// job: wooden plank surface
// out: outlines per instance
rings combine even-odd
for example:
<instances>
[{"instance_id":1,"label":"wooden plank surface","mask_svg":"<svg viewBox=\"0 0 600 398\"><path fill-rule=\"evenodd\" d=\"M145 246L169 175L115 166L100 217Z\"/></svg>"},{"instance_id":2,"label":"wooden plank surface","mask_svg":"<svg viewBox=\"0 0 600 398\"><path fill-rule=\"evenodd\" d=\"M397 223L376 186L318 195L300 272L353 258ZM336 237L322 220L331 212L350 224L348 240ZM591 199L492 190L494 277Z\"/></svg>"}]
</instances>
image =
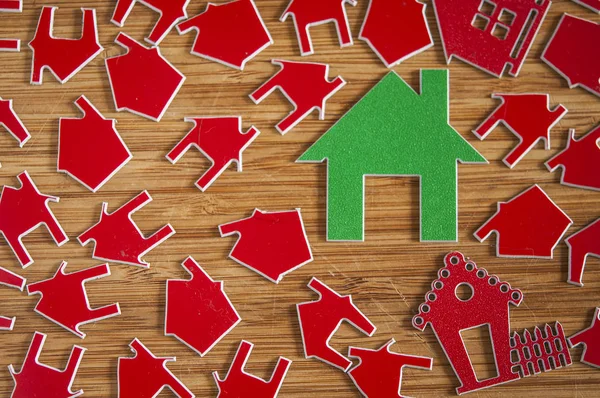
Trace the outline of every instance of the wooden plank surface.
<instances>
[{"instance_id":1,"label":"wooden plank surface","mask_svg":"<svg viewBox=\"0 0 600 398\"><path fill-rule=\"evenodd\" d=\"M567 247L563 242L556 248L554 260L496 259L494 238L480 245L471 234L495 211L497 201L507 200L537 182L574 221L571 234L600 216L600 193L561 186L559 173L549 173L542 164L565 145L568 128L575 128L580 136L599 122L600 99L580 89L569 90L565 81L538 59L563 11L598 22L599 16L567 0L555 0L519 77L497 79L459 61L451 62L451 124L491 162L485 166L459 166L459 244L419 244L418 227L418 182L416 178L368 178L366 193L366 241L362 243L327 243L325 239L325 165L294 164L295 160L388 71L367 46L357 38L368 1L347 9L356 45L340 50L332 23L311 29L317 54L305 60L331 63L331 76L342 75L349 83L328 102L326 120L319 121L314 113L283 138L273 126L290 111L290 104L277 93L256 107L247 96L278 69L269 62L271 58L300 60L293 23L277 21L286 5L284 0L257 0L257 5L275 41L241 72L188 54L195 35L170 34L160 46L163 53L188 78L160 124L114 110L103 59L123 52L113 41L120 29L109 22L115 1L25 0L23 14L0 14L0 37L20 37L23 50L19 53L0 53L0 97L15 100L14 106L31 133L33 139L21 150L9 134L0 134L0 184L17 185L16 174L27 169L42 192L62 198L51 207L72 241L58 249L43 228L23 239L36 264L22 271L7 244L0 244L0 264L34 282L51 277L62 260L67 260L72 271L100 263L91 258L91 247L81 247L74 238L96 222L103 200L115 209L145 188L155 200L134 216L143 231L150 232L169 221L178 233L145 257L152 264L149 270L123 265L111 266L112 276L87 284L91 306L120 302L122 316L82 327L89 336L83 341L32 311L39 297L0 287L0 314L17 317L16 330L0 333L0 396L8 396L13 386L6 365L20 367L34 330L50 335L40 359L46 364L62 368L74 343L87 348L73 388L83 388L88 397L116 397L116 358L131 355L127 344L137 336L157 355L178 357L169 367L199 398L217 395L211 371L226 372L241 338L256 344L246 370L268 378L279 354L294 360L279 396L284 397L350 397L359 395L347 375L318 361L304 359L295 304L317 298L305 285L314 275L342 294L352 294L356 304L379 327L375 336L369 339L345 324L334 337L331 345L344 353L350 344L374 349L393 337L398 341L396 351L435 357L433 372L406 370L402 392L410 396L433 397L453 395L458 382L430 328L421 334L411 327L411 319L442 262L443 255L456 248L525 293L521 307L511 309L511 328L520 330L559 320L569 335L588 325L595 307L600 305L600 261L589 258L583 289L567 284ZM187 277L179 262L191 254L215 280L224 280L226 291L244 320L203 359L163 331L166 279ZM236 238L219 238L217 224L249 216L255 207L271 211L301 208L316 261L296 270L277 285L226 258ZM79 116L73 101L84 93L105 116L118 119L118 130L134 155L133 160L96 194L56 170L58 118ZM562 102L570 111L552 131L552 151L537 147L511 171L500 161L518 140L501 126L485 142L479 142L471 132L496 105L489 95L494 92L549 92L553 106ZM192 150L173 167L164 156L191 127L183 121L184 116L242 114L245 129L253 124L263 132L244 154L244 172L238 173L231 167L203 194L192 183L210 163ZM43 86L29 86L31 54L28 48L42 5L57 5L55 36L79 37L82 6L97 8L100 40L105 50L67 84L61 85L46 71ZM581 348L572 350L574 366L472 394L476 397L598 397L600 372L579 362ZM444 55L429 0L427 14L436 46L394 69L415 88L419 86L419 68L445 68ZM140 40L148 34L157 14L137 4L122 30ZM494 361L483 345L470 343L478 371ZM192 1L188 12L193 16L205 8L206 1Z\"/></svg>"}]
</instances>

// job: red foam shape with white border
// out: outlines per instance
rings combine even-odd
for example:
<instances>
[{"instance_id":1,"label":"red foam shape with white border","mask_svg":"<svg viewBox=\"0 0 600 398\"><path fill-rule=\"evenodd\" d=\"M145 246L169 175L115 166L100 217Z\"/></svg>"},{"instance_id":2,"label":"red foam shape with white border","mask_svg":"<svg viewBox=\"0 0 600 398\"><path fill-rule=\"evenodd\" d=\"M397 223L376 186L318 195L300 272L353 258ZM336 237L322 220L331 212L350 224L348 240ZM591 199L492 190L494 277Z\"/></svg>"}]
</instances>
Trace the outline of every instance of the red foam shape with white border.
<instances>
[{"instance_id":1,"label":"red foam shape with white border","mask_svg":"<svg viewBox=\"0 0 600 398\"><path fill-rule=\"evenodd\" d=\"M583 330L568 338L568 342L572 348L583 343L584 347L581 358L581 362L589 365L593 367L600 368L600 308L596 308L590 327Z\"/></svg>"},{"instance_id":2,"label":"red foam shape with white border","mask_svg":"<svg viewBox=\"0 0 600 398\"><path fill-rule=\"evenodd\" d=\"M175 231L169 223L146 238L132 219L132 214L153 200L147 190L142 192L118 209L111 213L107 213L108 205L107 201L103 203L99 222L86 231L77 238L83 246L94 240L93 258L104 261L110 261L147 268L151 265L140 259L147 253L173 235Z\"/></svg>"},{"instance_id":3,"label":"red foam shape with white border","mask_svg":"<svg viewBox=\"0 0 600 398\"><path fill-rule=\"evenodd\" d=\"M264 398L275 398L278 394L292 361L280 356L269 381L264 380L246 372L244 368L250 356L254 345L247 341L242 340L225 378L221 380L217 372L212 372L219 391L217 398L236 398L250 396Z\"/></svg>"},{"instance_id":4,"label":"red foam shape with white border","mask_svg":"<svg viewBox=\"0 0 600 398\"><path fill-rule=\"evenodd\" d=\"M175 337L202 356L207 353L242 320L223 289L223 282L219 281L215 282L200 266L193 258L189 257L181 264L192 277L188 280L168 280L166 290L165 331L165 335Z\"/></svg>"},{"instance_id":5,"label":"red foam shape with white border","mask_svg":"<svg viewBox=\"0 0 600 398\"><path fill-rule=\"evenodd\" d=\"M528 53L551 5L551 0L499 0L489 1L485 3L480 0L432 0L446 59L449 64L454 56L481 70L499 78L503 75L505 68L510 65L508 72L511 76L517 76L525 62ZM508 13L507 18L512 22L505 22L504 13ZM484 27L478 24L475 22L486 22ZM496 36L504 34L503 40ZM485 8L484 4L490 7L491 11Z\"/></svg>"},{"instance_id":6,"label":"red foam shape with white border","mask_svg":"<svg viewBox=\"0 0 600 398\"><path fill-rule=\"evenodd\" d=\"M370 0L369 7L362 26L359 38L367 43L387 67L391 68L433 46L433 41L426 17L426 5L416 0L406 1Z\"/></svg>"},{"instance_id":7,"label":"red foam shape with white border","mask_svg":"<svg viewBox=\"0 0 600 398\"><path fill-rule=\"evenodd\" d=\"M583 276L587 258L591 256L600 258L600 218L593 222L576 233L568 237L565 241L569 249L569 263L568 282L578 286L583 286Z\"/></svg>"},{"instance_id":8,"label":"red foam shape with white border","mask_svg":"<svg viewBox=\"0 0 600 398\"><path fill-rule=\"evenodd\" d=\"M117 375L118 379L118 398L154 398L165 388L169 388L178 398L194 398L194 394L166 367L166 363L175 361L176 357L157 357L151 352L136 338L129 345L135 357L120 357L118 360Z\"/></svg>"},{"instance_id":9,"label":"red foam shape with white border","mask_svg":"<svg viewBox=\"0 0 600 398\"><path fill-rule=\"evenodd\" d=\"M544 141L546 150L550 150L550 131L561 119L567 113L567 109L560 104L554 110L549 110L549 94L493 94L492 98L500 100L501 104L473 132L480 140L484 140L501 122L520 140L519 144L502 160L508 167L513 168L539 141Z\"/></svg>"},{"instance_id":10,"label":"red foam shape with white border","mask_svg":"<svg viewBox=\"0 0 600 398\"><path fill-rule=\"evenodd\" d=\"M393 339L376 350L353 347L350 346L348 356L359 359L359 363L347 373L364 397L380 397L390 398L395 397L404 398L401 394L401 386L404 367L425 370L432 370L433 358L409 355L391 352L390 348L396 341Z\"/></svg>"},{"instance_id":11,"label":"red foam shape with white border","mask_svg":"<svg viewBox=\"0 0 600 398\"><path fill-rule=\"evenodd\" d=\"M219 230L222 237L238 234L239 238L230 252L229 257L275 283L279 283L285 275L312 261L313 257L306 234L301 214L299 209L290 211L272 212L266 212L256 209L250 217L240 220L220 225Z\"/></svg>"},{"instance_id":12,"label":"red foam shape with white border","mask_svg":"<svg viewBox=\"0 0 600 398\"><path fill-rule=\"evenodd\" d=\"M356 6L357 0L291 0L288 6L280 18L280 22L285 22L290 14L293 18L302 57L303 56L314 54L313 46L309 31L310 27L332 22L336 25L340 46L341 48L353 45L352 37L345 8L345 3Z\"/></svg>"},{"instance_id":13,"label":"red foam shape with white border","mask_svg":"<svg viewBox=\"0 0 600 398\"><path fill-rule=\"evenodd\" d=\"M561 167L563 168L561 179L562 184L575 187L600 191L600 158L600 124L588 133L579 139L575 139L575 129L570 130L569 137L566 148L561 152L546 162L547 168L552 172Z\"/></svg>"},{"instance_id":14,"label":"red foam shape with white border","mask_svg":"<svg viewBox=\"0 0 600 398\"><path fill-rule=\"evenodd\" d=\"M186 8L191 0L117 0L111 22L122 28L126 20L133 9L136 2L141 4L159 13L160 17L154 26L150 34L145 40L151 44L158 45L167 35L176 24L187 17Z\"/></svg>"},{"instance_id":15,"label":"red foam shape with white border","mask_svg":"<svg viewBox=\"0 0 600 398\"><path fill-rule=\"evenodd\" d=\"M600 97L600 52L597 48L597 44L600 40L600 23L594 22L564 13L555 31L549 41L542 55L541 59L567 80L569 87L573 88L579 86Z\"/></svg>"},{"instance_id":16,"label":"red foam shape with white border","mask_svg":"<svg viewBox=\"0 0 600 398\"><path fill-rule=\"evenodd\" d=\"M354 305L351 296L341 296L319 280L313 277L307 286L319 295L319 300L297 304L297 309L303 342L305 357L318 359L345 372L352 366L352 362L335 350L328 343L344 320L368 336L372 336L377 329L366 316Z\"/></svg>"},{"instance_id":17,"label":"red foam shape with white border","mask_svg":"<svg viewBox=\"0 0 600 398\"><path fill-rule=\"evenodd\" d=\"M160 121L169 106L176 96L185 81L185 76L170 63L161 53L158 47L147 48L124 33L120 33L114 41L128 51L126 53L109 58L105 61L116 110L120 112L125 110L154 121Z\"/></svg>"},{"instance_id":18,"label":"red foam shape with white border","mask_svg":"<svg viewBox=\"0 0 600 398\"><path fill-rule=\"evenodd\" d=\"M600 14L600 0L573 0L574 2L579 4L595 12Z\"/></svg>"},{"instance_id":19,"label":"red foam shape with white border","mask_svg":"<svg viewBox=\"0 0 600 398\"><path fill-rule=\"evenodd\" d=\"M220 4L208 3L205 11L200 14L180 23L177 27L180 34L185 34L196 29L196 38L192 47L191 54L237 69L243 70L246 64L263 50L273 43L272 39L253 0L236 0Z\"/></svg>"},{"instance_id":20,"label":"red foam shape with white border","mask_svg":"<svg viewBox=\"0 0 600 398\"><path fill-rule=\"evenodd\" d=\"M133 157L115 127L116 119L105 119L100 112L93 106L84 95L75 100L75 104L85 116L81 118L59 118L59 137L57 171L66 173L93 192L97 191Z\"/></svg>"},{"instance_id":21,"label":"red foam shape with white border","mask_svg":"<svg viewBox=\"0 0 600 398\"><path fill-rule=\"evenodd\" d=\"M23 269L34 262L22 242L22 238L40 226L45 225L56 244L60 247L67 242L68 238L49 207L49 202L59 202L59 198L42 194L36 187L26 170L17 176L21 184L20 189L4 185L0 199L0 231L15 254Z\"/></svg>"},{"instance_id":22,"label":"red foam shape with white border","mask_svg":"<svg viewBox=\"0 0 600 398\"><path fill-rule=\"evenodd\" d=\"M81 338L85 338L86 334L79 329L83 325L120 315L119 303L91 309L84 283L105 277L110 275L110 269L107 263L68 274L64 272L68 262L63 261L52 278L27 285L27 291L29 295L40 294L41 297L35 307L35 311Z\"/></svg>"},{"instance_id":23,"label":"red foam shape with white border","mask_svg":"<svg viewBox=\"0 0 600 398\"><path fill-rule=\"evenodd\" d=\"M5 286L18 289L22 292L25 285L26 280L20 276L0 266L0 284ZM8 331L13 330L16 318L11 318L0 316L0 330Z\"/></svg>"},{"instance_id":24,"label":"red foam shape with white border","mask_svg":"<svg viewBox=\"0 0 600 398\"><path fill-rule=\"evenodd\" d=\"M242 172L242 153L261 133L253 126L244 134L241 129L242 119L238 116L230 116L226 117L187 117L184 121L194 123L194 127L183 138L165 157L174 165L192 146L197 149L212 162L212 166L205 172L195 184L203 192L211 186L214 182L232 163L236 163L238 172Z\"/></svg>"},{"instance_id":25,"label":"red foam shape with white border","mask_svg":"<svg viewBox=\"0 0 600 398\"><path fill-rule=\"evenodd\" d=\"M553 258L553 251L573 222L549 197L538 185L534 185L507 202L498 202L498 211L473 234L481 242L487 239L494 231L497 235L496 250L498 257Z\"/></svg>"},{"instance_id":26,"label":"red foam shape with white border","mask_svg":"<svg viewBox=\"0 0 600 398\"><path fill-rule=\"evenodd\" d=\"M22 0L0 0L0 12L14 13L18 13L22 12ZM0 52L6 51L13 52L20 52L20 40L16 39L0 39Z\"/></svg>"},{"instance_id":27,"label":"red foam shape with white border","mask_svg":"<svg viewBox=\"0 0 600 398\"><path fill-rule=\"evenodd\" d=\"M281 67L279 71L249 96L257 105L278 88L295 108L292 112L276 125L277 130L283 135L288 132L315 110L319 110L319 119L324 121L326 101L347 83L339 76L332 81L328 81L329 65L317 63L285 61L281 60L272 60L272 63Z\"/></svg>"},{"instance_id":28,"label":"red foam shape with white border","mask_svg":"<svg viewBox=\"0 0 600 398\"><path fill-rule=\"evenodd\" d=\"M19 146L23 147L27 141L32 137L21 120L13 109L13 100L4 100L0 97L0 126L2 126L19 142Z\"/></svg>"},{"instance_id":29,"label":"red foam shape with white border","mask_svg":"<svg viewBox=\"0 0 600 398\"><path fill-rule=\"evenodd\" d=\"M29 45L33 52L32 61L31 84L38 85L42 84L44 70L48 69L60 83L65 83L103 51L98 41L97 23L95 10L82 8L83 18L83 32L80 39L53 38L54 13L58 7L51 7L43 6L35 35Z\"/></svg>"},{"instance_id":30,"label":"red foam shape with white border","mask_svg":"<svg viewBox=\"0 0 600 398\"><path fill-rule=\"evenodd\" d=\"M41 363L38 360L44 345L47 336L43 333L35 332L31 343L24 361L19 372L16 372L12 364L8 367L15 384L11 398L30 398L34 397L55 398L73 398L83 395L83 390L72 392L72 385L84 353L87 349L74 345L66 366L62 371Z\"/></svg>"}]
</instances>

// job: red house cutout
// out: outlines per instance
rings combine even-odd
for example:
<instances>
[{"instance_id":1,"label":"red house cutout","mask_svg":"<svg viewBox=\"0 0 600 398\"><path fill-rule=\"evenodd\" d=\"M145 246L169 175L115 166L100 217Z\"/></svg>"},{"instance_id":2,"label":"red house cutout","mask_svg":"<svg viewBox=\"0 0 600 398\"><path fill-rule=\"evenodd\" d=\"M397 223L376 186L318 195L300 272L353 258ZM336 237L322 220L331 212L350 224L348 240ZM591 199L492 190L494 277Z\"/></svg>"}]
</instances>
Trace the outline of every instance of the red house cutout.
<instances>
[{"instance_id":1,"label":"red house cutout","mask_svg":"<svg viewBox=\"0 0 600 398\"><path fill-rule=\"evenodd\" d=\"M22 0L0 0L0 12L18 13L22 12ZM19 52L20 50L20 40L16 39L0 39L0 52L4 51Z\"/></svg>"},{"instance_id":2,"label":"red house cutout","mask_svg":"<svg viewBox=\"0 0 600 398\"><path fill-rule=\"evenodd\" d=\"M571 359L561 325L557 321L554 330L547 324L543 331L535 327L533 334L526 330L521 336L515 332L511 338L510 330L509 311L510 305L519 306L523 299L522 292L499 280L497 276L491 275L458 252L448 253L444 259L445 267L438 270L438 279L432 283L432 290L426 294L426 300L419 308L419 313L412 319L413 326L422 331L430 324L462 385L457 390L458 395L513 381L535 374L570 365ZM479 380L476 375L461 335L462 331L488 325L495 358L497 376L486 380ZM470 297L459 297L457 289L464 286L470 287Z\"/></svg>"},{"instance_id":3,"label":"red house cutout","mask_svg":"<svg viewBox=\"0 0 600 398\"><path fill-rule=\"evenodd\" d=\"M452 57L456 57L497 77L502 76L506 66L510 64L509 75L517 76L526 58L528 52L551 4L548 0L435 0L433 3L447 62L451 61Z\"/></svg>"}]
</instances>

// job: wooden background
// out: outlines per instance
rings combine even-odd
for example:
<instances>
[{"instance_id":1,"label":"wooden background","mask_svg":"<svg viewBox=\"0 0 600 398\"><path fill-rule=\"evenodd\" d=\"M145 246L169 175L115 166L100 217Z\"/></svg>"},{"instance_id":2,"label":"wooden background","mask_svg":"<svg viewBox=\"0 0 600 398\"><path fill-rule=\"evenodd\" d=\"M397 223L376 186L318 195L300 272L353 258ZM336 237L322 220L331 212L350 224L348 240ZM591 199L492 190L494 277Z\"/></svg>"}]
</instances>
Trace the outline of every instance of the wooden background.
<instances>
[{"instance_id":1,"label":"wooden background","mask_svg":"<svg viewBox=\"0 0 600 398\"><path fill-rule=\"evenodd\" d=\"M371 339L344 324L332 340L332 346L345 353L349 344L375 349L393 337L398 341L395 351L435 357L433 371L406 370L403 382L403 394L428 398L453 395L458 382L430 328L421 334L411 327L411 319L441 264L444 253L457 249L524 292L524 303L511 311L511 328L516 331L559 320L569 335L589 325L595 307L600 305L600 262L589 258L583 289L567 284L567 247L563 242L556 248L553 260L495 258L495 238L479 244L471 234L495 212L497 202L507 200L537 182L574 221L570 235L600 216L600 193L559 185L559 173L549 173L542 163L564 147L569 127L583 135L599 122L600 99L581 89L570 90L562 78L538 59L563 11L598 22L599 16L569 1L555 0L519 77L497 79L459 61L451 62L451 124L489 160L491 164L459 166L459 243L437 244L418 243L419 186L416 178L368 178L366 193L366 241L362 243L327 243L325 239L325 165L294 164L295 160L388 71L365 43L357 39L368 1L360 0L358 7L347 7L355 44L340 50L333 23L311 29L316 54L302 60L331 63L331 77L342 75L349 84L328 101L326 121L318 121L315 113L282 138L273 126L290 111L290 104L277 93L256 107L247 96L278 69L269 62L271 58L301 60L292 22L278 22L287 2L283 0L257 0L257 5L275 41L241 72L188 54L195 36L172 33L161 44L162 52L188 79L159 124L128 113L115 113L103 59L123 52L113 41L120 29L109 22L115 1L25 0L23 14L0 14L0 37L20 37L23 50L19 53L0 53L0 97L15 100L14 107L33 136L22 150L9 134L0 134L0 184L17 185L16 174L27 169L42 192L60 196L60 203L50 206L72 241L58 249L43 227L23 240L36 263L22 271L7 244L0 244L0 264L34 282L51 277L62 260L68 260L70 272L100 263L91 258L92 246L81 247L75 238L97 221L103 200L114 210L145 188L155 200L133 217L144 232L149 233L170 221L178 233L145 257L152 265L148 270L122 265L111 266L112 276L88 284L87 289L92 307L119 302L123 315L82 327L88 335L84 341L32 311L39 297L0 287L0 314L18 317L14 332L0 332L0 394L8 397L13 385L6 366L13 363L19 370L34 330L49 334L40 361L62 369L74 343L87 348L73 388L83 388L87 397L116 397L116 358L130 355L128 344L136 336L157 355L178 357L169 367L199 398L217 395L211 371L226 372L241 339L256 343L246 370L268 379L279 354L294 360L279 396L284 397L358 397L357 390L345 374L319 361L304 359L295 304L317 298L305 285L314 275L341 294L352 294L355 303L379 328ZM203 359L163 331L166 279L188 277L180 264L189 255L193 256L215 280L224 280L226 291L244 320ZM315 259L276 285L227 258L236 237L220 238L216 225L249 216L255 207L270 211L301 208ZM118 119L118 130L135 157L95 195L67 175L56 173L58 117L80 117L72 101L84 93L106 117ZM501 126L485 142L479 142L471 132L497 105L489 96L494 92L548 92L553 106L563 103L570 111L552 131L552 151L544 151L540 144L511 171L500 161L518 140ZM244 173L227 170L205 194L192 185L209 163L193 149L174 166L164 156L191 127L182 120L186 116L242 115L244 128L254 125L263 133L244 153ZM68 83L62 86L47 72L42 86L29 86L31 54L28 48L42 5L57 5L55 36L80 37L81 7L96 7L101 44L106 49ZM533 397L598 397L600 371L579 363L581 348L572 350L574 366L475 393L472 397L528 396ZM446 68L430 0L426 11L436 46L394 69L415 88L419 86L419 68ZM149 33L157 14L137 4L122 30L139 40ZM469 338L476 370L484 377L493 359L489 351ZM188 12L194 16L205 8L206 1L192 0Z\"/></svg>"}]
</instances>

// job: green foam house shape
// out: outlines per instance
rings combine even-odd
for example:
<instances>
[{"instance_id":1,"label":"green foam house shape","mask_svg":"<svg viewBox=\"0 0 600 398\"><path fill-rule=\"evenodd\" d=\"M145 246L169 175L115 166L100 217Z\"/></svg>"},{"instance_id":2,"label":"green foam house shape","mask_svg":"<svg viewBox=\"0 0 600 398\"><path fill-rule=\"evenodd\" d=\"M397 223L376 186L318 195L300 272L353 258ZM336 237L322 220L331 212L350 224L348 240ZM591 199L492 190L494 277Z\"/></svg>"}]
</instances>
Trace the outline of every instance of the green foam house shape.
<instances>
[{"instance_id":1,"label":"green foam house shape","mask_svg":"<svg viewBox=\"0 0 600 398\"><path fill-rule=\"evenodd\" d=\"M416 93L396 72L390 72L361 100L299 158L298 162L320 163L327 160L327 240L332 241L364 241L364 189L366 176L420 176L421 225L420 232L421 241L457 241L458 227L458 205L457 201L458 163L487 163L486 159L464 139L449 123L449 70L421 70L421 94Z\"/></svg>"}]
</instances>

